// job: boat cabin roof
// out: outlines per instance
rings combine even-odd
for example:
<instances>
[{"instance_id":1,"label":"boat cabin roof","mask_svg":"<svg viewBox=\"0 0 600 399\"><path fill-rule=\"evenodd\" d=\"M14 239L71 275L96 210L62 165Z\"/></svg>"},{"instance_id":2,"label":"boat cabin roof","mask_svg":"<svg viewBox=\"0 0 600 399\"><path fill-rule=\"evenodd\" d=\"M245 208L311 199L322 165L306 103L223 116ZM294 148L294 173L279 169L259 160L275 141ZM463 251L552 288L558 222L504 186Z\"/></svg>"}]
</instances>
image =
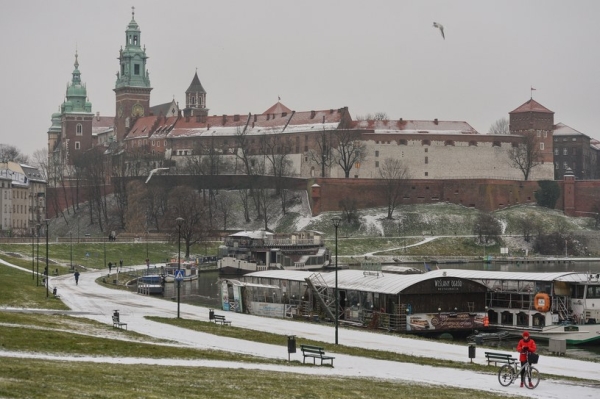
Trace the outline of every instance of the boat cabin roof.
<instances>
[{"instance_id":1,"label":"boat cabin roof","mask_svg":"<svg viewBox=\"0 0 600 399\"><path fill-rule=\"evenodd\" d=\"M436 277L456 277L474 280L503 280L526 281L543 281L548 282L557 281L573 283L578 283L599 282L600 276L596 274L591 274L576 272L513 272L491 271L452 269L443 269L439 270L433 270L424 274Z\"/></svg>"},{"instance_id":2,"label":"boat cabin roof","mask_svg":"<svg viewBox=\"0 0 600 399\"><path fill-rule=\"evenodd\" d=\"M374 272L366 273L361 270L338 270L338 288L344 290L353 290L365 292L374 292L395 295L414 285L424 281L445 278L440 275L436 276L429 273L418 274L372 273ZM253 277L267 279L276 279L302 282L316 272L286 270L269 270L246 274L243 278ZM320 273L327 286L331 287L335 286L335 272L326 272ZM462 279L461 277L449 276L444 276L446 277Z\"/></svg>"}]
</instances>

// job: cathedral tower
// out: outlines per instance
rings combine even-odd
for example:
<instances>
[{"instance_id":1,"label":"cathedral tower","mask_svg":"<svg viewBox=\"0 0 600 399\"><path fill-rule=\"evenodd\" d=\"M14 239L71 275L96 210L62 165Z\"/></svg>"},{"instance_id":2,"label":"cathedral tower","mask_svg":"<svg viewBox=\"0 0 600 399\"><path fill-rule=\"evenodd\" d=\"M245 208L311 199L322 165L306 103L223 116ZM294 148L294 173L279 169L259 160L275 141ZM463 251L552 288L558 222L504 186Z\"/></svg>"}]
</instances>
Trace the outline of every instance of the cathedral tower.
<instances>
[{"instance_id":1,"label":"cathedral tower","mask_svg":"<svg viewBox=\"0 0 600 399\"><path fill-rule=\"evenodd\" d=\"M145 48L141 48L141 32L134 18L134 9L132 6L132 19L128 25L126 31L126 39L125 49L121 48L119 56L120 69L117 73L117 78L114 90L116 94L116 113L115 122L116 136L118 141L122 141L127 134L130 127L136 118L149 115L150 101L150 93L152 89L150 85L149 73L146 68L146 64L147 58Z\"/></svg>"},{"instance_id":2,"label":"cathedral tower","mask_svg":"<svg viewBox=\"0 0 600 399\"><path fill-rule=\"evenodd\" d=\"M191 83L189 87L186 91L186 106L184 110L184 116L198 116L202 119L205 119L208 113L208 109L206 107L206 92L203 87L200 81L196 72Z\"/></svg>"}]
</instances>

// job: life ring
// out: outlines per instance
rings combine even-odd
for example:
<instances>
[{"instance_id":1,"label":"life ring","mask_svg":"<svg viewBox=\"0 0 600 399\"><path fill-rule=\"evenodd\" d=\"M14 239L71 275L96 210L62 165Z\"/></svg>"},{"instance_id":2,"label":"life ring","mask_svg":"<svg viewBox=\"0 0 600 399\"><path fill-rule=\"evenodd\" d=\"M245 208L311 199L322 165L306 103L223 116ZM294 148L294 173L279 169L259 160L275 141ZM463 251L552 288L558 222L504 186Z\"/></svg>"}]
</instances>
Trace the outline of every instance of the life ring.
<instances>
[{"instance_id":1,"label":"life ring","mask_svg":"<svg viewBox=\"0 0 600 399\"><path fill-rule=\"evenodd\" d=\"M551 300L548 294L541 292L540 292L535 295L534 300L534 307L537 311L542 312L546 312L550 309L551 301Z\"/></svg>"}]
</instances>

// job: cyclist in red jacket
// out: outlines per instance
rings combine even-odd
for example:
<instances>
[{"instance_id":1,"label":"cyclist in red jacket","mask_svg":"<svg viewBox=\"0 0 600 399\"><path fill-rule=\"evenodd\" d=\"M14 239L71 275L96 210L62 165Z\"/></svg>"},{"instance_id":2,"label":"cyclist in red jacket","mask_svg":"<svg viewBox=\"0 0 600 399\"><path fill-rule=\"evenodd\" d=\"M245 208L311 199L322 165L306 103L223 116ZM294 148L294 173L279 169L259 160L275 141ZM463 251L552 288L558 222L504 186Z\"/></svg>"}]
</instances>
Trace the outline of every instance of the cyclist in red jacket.
<instances>
[{"instance_id":1,"label":"cyclist in red jacket","mask_svg":"<svg viewBox=\"0 0 600 399\"><path fill-rule=\"evenodd\" d=\"M528 331L524 331L522 336L524 337L519 341L517 346L517 350L520 354L520 358L521 366L525 365L528 360L528 353L534 353L537 347L533 339L530 339L530 335ZM521 372L521 382L520 387L524 386L525 377L524 373L525 371L524 367ZM529 379L529 386L533 388L533 386Z\"/></svg>"}]
</instances>

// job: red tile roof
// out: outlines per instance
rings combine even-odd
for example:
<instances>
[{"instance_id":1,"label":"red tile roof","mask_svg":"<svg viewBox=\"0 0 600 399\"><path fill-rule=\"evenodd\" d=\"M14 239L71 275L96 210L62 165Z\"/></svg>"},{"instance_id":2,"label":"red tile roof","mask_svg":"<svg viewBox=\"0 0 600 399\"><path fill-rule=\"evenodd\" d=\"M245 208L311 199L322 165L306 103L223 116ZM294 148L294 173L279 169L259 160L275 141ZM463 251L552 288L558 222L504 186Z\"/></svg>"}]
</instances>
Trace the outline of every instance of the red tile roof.
<instances>
[{"instance_id":1,"label":"red tile roof","mask_svg":"<svg viewBox=\"0 0 600 399\"><path fill-rule=\"evenodd\" d=\"M555 113L546 108L534 100L530 99L522 105L516 109L510 112L509 113L509 114L516 113L533 112L550 113Z\"/></svg>"},{"instance_id":2,"label":"red tile roof","mask_svg":"<svg viewBox=\"0 0 600 399\"><path fill-rule=\"evenodd\" d=\"M262 113L265 114L274 114L291 113L292 111L287 107L280 102L278 100L278 102Z\"/></svg>"}]
</instances>

